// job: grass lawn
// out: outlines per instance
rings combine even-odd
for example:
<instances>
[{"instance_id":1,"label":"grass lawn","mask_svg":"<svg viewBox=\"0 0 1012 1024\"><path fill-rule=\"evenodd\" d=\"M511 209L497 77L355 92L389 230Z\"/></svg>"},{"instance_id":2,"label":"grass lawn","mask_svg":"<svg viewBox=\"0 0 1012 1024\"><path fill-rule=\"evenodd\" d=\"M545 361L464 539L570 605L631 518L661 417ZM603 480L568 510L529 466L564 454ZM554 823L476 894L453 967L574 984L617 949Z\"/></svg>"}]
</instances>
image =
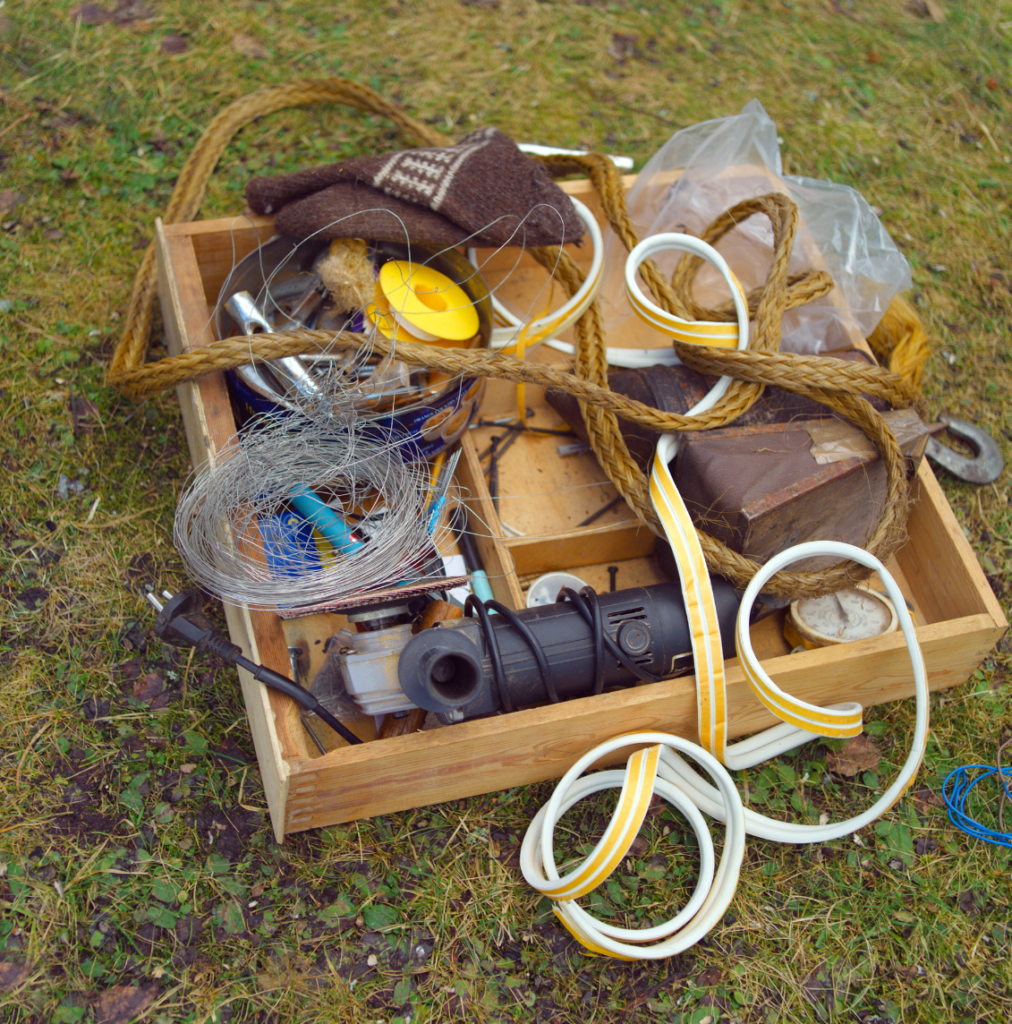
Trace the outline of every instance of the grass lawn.
<instances>
[{"instance_id":1,"label":"grass lawn","mask_svg":"<svg viewBox=\"0 0 1012 1024\"><path fill-rule=\"evenodd\" d=\"M452 135L489 123L520 139L629 154L641 165L677 128L761 101L779 125L787 171L853 184L873 203L913 266L914 300L935 342L925 384L930 409L979 422L1009 450L1012 437L1010 194L1012 187L1012 3L971 0L711 0L700 2L568 0L278 0L274 3L164 0L72 5L38 0L0 7L0 906L0 1022L261 1022L724 1021L1000 1022L1012 1020L1011 851L972 841L949 825L939 799L940 781L957 764L991 760L1012 713L1007 639L965 685L933 699L928 758L912 791L862 839L796 849L750 839L740 888L722 924L699 946L671 961L633 964L585 956L521 879L515 855L526 825L551 788L538 785L273 841L235 674L166 649L151 635L145 583L176 590L186 582L170 540L174 501L190 466L174 392L135 407L104 386L104 375L136 266L192 142L224 104L263 84L335 73L367 83ZM204 217L238 213L248 176L397 147L390 126L341 108L278 113L245 130L228 150L208 191ZM903 761L914 718L910 703L874 708L867 717L883 763L850 782L827 773L824 743L748 773L750 799L777 814L805 816L807 792L846 815L868 804ZM642 842L598 899L633 920L656 917L691 886L697 860L679 817L653 814ZM992 486L943 485L1005 608L1009 607L1012 509L1008 475ZM575 826L586 835L604 821L604 802L586 809ZM156 320L152 355L164 355Z\"/></svg>"}]
</instances>

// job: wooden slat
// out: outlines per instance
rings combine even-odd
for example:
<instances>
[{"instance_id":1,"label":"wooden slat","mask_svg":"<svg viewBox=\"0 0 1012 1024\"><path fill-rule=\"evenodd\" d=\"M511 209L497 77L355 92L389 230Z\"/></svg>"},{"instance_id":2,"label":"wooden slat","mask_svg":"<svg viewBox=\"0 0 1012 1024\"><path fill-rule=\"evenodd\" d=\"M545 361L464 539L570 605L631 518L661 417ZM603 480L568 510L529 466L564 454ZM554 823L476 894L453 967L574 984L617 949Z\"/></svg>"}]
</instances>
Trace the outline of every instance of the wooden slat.
<instances>
[{"instance_id":1,"label":"wooden slat","mask_svg":"<svg viewBox=\"0 0 1012 1024\"><path fill-rule=\"evenodd\" d=\"M462 456L457 468L457 478L462 490L463 499L470 511L471 529L495 598L513 609L523 608L523 595L518 583L512 557L502 542L501 531L478 458L471 431L466 431L461 441Z\"/></svg>"},{"instance_id":2,"label":"wooden slat","mask_svg":"<svg viewBox=\"0 0 1012 1024\"><path fill-rule=\"evenodd\" d=\"M649 529L636 521L636 526L615 526L594 530L592 526L581 530L530 538L505 538L504 543L514 560L517 574L543 573L559 569L573 569L606 561L619 561L647 556L653 552L656 537ZM628 518L633 514L626 508Z\"/></svg>"},{"instance_id":3,"label":"wooden slat","mask_svg":"<svg viewBox=\"0 0 1012 1024\"><path fill-rule=\"evenodd\" d=\"M1008 624L1001 606L991 588L971 546L949 505L929 463L925 458L920 465L911 499L916 503L908 523L909 542L898 555L910 584L917 594L916 601L930 621L938 622L971 612L986 614L1004 629Z\"/></svg>"},{"instance_id":4,"label":"wooden slat","mask_svg":"<svg viewBox=\"0 0 1012 1024\"><path fill-rule=\"evenodd\" d=\"M213 340L210 314L191 237L184 234L167 235L158 223L158 245L162 304L170 354L176 354ZM195 466L211 461L235 441L235 428L224 373L213 373L178 388L181 406L188 411L184 420ZM290 670L287 647L278 617L270 612L243 608L232 610L229 621L234 642L244 647L247 656L286 676ZM266 701L276 728L259 737L280 763L283 755L308 756L309 752L295 703L249 679L258 696L253 705L258 706ZM252 728L255 716L250 702L246 699ZM171 265L171 276L163 269ZM235 638L239 633L245 641Z\"/></svg>"},{"instance_id":5,"label":"wooden slat","mask_svg":"<svg viewBox=\"0 0 1012 1024\"><path fill-rule=\"evenodd\" d=\"M590 748L620 731L661 730L697 740L695 683L691 676L674 680L489 718L365 745L309 761L292 762L293 786L301 796L290 798L286 832L396 811L558 777ZM911 696L914 687L903 636L893 635L847 644L847 657L841 658L836 647L782 657L766 664L767 669L785 690L811 701L858 700L867 706ZM1000 633L989 616L979 615L925 627L918 631L933 690L961 683L987 653ZM752 694L735 660L727 663L730 735L735 738L771 725L776 721Z\"/></svg>"}]
</instances>

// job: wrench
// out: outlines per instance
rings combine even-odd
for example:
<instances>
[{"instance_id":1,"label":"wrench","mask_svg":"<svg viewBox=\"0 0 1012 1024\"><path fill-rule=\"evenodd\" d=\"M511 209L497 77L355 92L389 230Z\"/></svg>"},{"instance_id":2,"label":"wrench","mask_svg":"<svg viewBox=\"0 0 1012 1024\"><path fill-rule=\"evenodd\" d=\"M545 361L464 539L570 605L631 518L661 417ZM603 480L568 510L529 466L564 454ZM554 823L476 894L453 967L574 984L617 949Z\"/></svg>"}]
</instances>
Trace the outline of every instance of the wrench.
<instances>
[{"instance_id":1,"label":"wrench","mask_svg":"<svg viewBox=\"0 0 1012 1024\"><path fill-rule=\"evenodd\" d=\"M928 458L961 480L976 484L986 484L995 481L1001 474L1004 468L1004 461L1000 448L994 439L979 427L971 423L951 417L939 417L939 422L945 423L947 434L968 444L975 453L973 458L962 456L933 437L928 439L925 453Z\"/></svg>"}]
</instances>

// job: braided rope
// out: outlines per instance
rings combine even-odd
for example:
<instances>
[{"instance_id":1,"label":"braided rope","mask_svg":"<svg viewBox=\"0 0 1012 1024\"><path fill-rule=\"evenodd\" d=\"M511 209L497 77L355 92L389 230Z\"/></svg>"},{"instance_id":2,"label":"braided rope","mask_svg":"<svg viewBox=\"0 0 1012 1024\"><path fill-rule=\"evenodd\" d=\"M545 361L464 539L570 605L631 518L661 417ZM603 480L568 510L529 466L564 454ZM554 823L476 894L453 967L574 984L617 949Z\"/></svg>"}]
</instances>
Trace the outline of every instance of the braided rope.
<instances>
[{"instance_id":1,"label":"braided rope","mask_svg":"<svg viewBox=\"0 0 1012 1024\"><path fill-rule=\"evenodd\" d=\"M423 365L447 374L497 378L567 391L578 399L597 460L638 517L658 535L664 536L652 505L647 478L632 459L619 428L618 416L660 432L714 429L731 422L754 403L768 384L817 400L850 421L874 441L887 470L887 498L883 515L866 547L884 563L904 541L908 498L903 455L884 421L863 396L879 397L897 409L920 405L921 397L913 382L923 360L912 368L909 357L899 365L904 375L873 366L779 352L782 314L830 291L834 282L824 271L788 275L788 264L797 228L797 207L785 196L772 194L741 202L713 222L702 237L712 244L751 215L767 216L774 232L774 257L765 283L746 297L755 325L748 351L675 344L680 360L698 372L735 378L724 397L710 411L693 417L664 413L608 389L605 336L600 308L595 301L576 325L577 342L574 374L483 350L455 350L398 341L397 357L412 365ZM322 345L350 350L367 344L381 355L390 351L387 339L312 331L230 338L146 365L145 359L157 290L154 244L148 246L134 282L124 328L109 368L108 381L131 399L141 400L177 384L251 362L319 351ZM163 220L168 224L195 219L210 175L233 134L254 118L289 107L325 102L341 103L388 118L411 140L426 145L445 145L449 140L412 118L370 88L342 79L321 79L264 88L232 103L214 118L184 164ZM544 157L541 161L555 176L578 173L589 178L599 193L605 215L628 251L639 243L626 206L622 181L612 161L601 154ZM680 260L669 283L650 259L639 270L660 307L684 319L733 320L732 303L706 310L693 300L690 288L701 261L689 255ZM777 596L795 598L834 591L868 577L870 570L848 561L817 572L778 572L764 588ZM744 588L760 566L700 531L699 536L709 567ZM568 253L549 246L531 253L557 276L571 297L579 288L584 276ZM875 351L889 356L897 344L879 331ZM904 310L903 327L909 334L913 311Z\"/></svg>"}]
</instances>

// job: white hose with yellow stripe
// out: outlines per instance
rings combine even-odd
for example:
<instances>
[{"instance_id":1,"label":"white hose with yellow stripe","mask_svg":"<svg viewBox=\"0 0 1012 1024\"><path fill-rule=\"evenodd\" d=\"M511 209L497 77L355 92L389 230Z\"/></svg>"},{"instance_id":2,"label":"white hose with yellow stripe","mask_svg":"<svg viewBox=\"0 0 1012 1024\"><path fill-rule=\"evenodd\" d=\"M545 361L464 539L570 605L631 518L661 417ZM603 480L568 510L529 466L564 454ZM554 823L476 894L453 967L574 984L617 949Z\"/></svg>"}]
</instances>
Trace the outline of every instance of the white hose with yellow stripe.
<instances>
[{"instance_id":1,"label":"white hose with yellow stripe","mask_svg":"<svg viewBox=\"0 0 1012 1024\"><path fill-rule=\"evenodd\" d=\"M837 542L814 542L798 545L771 558L752 580L743 597L736 622L736 650L749 687L781 724L729 746L727 703L719 627L709 578L698 537L669 469L679 443L674 435L663 435L658 442L650 483L652 500L676 559L691 636L697 687L699 745L667 734L644 733L614 738L589 751L564 776L548 804L536 816L523 841L520 865L529 884L558 902L555 912L570 931L590 952L628 959L665 957L680 952L699 940L720 919L734 894L744 847L744 833L774 841L798 844L827 842L851 834L873 822L899 799L912 782L923 758L927 740L929 703L926 670L911 616L898 585L880 561L860 548ZM767 674L753 651L749 631L750 612L764 584L777 572L794 562L816 556L850 559L876 571L894 605L913 668L916 708L914 735L906 761L892 785L864 813L836 824L808 825L779 821L744 808L726 768L742 770L789 751L816 737L846 738L862 733L862 706L853 702L822 708L786 694ZM638 831L653 792L682 811L699 838L701 875L692 898L675 919L642 932L619 928L596 920L575 902L605 881L625 856ZM637 311L683 342L700 345L707 336L744 349L749 335L744 293L721 257L709 245L689 236L656 236L633 250L640 260L665 247L696 253L718 268L731 286L738 314L737 337L701 330L705 325L674 319L645 300L635 284L635 267L627 266L630 297L643 300ZM559 818L577 801L604 788L623 788L607 831L585 861L561 879L554 863L552 835ZM603 771L581 778L583 770L621 746L652 744L632 754L624 770ZM728 832L721 864L714 874L712 841L699 812L725 823ZM689 414L706 410L719 398L722 379ZM708 782L677 753L688 753L717 784Z\"/></svg>"},{"instance_id":2,"label":"white hose with yellow stripe","mask_svg":"<svg viewBox=\"0 0 1012 1024\"><path fill-rule=\"evenodd\" d=\"M747 299L744 290L722 256L709 244L693 236L679 233L663 233L645 239L630 252L625 265L626 295L635 313L640 319L676 340L685 344L746 349L749 341L749 315ZM716 268L729 285L736 314L735 323L687 321L662 309L644 295L637 280L638 269L646 259L662 251L676 251L699 256ZM685 415L693 415L709 410L726 392L731 382L731 377L722 376L704 398Z\"/></svg>"},{"instance_id":3,"label":"white hose with yellow stripe","mask_svg":"<svg viewBox=\"0 0 1012 1024\"><path fill-rule=\"evenodd\" d=\"M646 732L617 737L595 748L583 757L563 777L548 804L541 809L525 835L519 862L526 881L556 902L555 913L577 940L593 953L625 959L658 959L678 954L701 940L722 917L736 889L745 843L744 811L740 797L727 771L714 758L691 741L663 733ZM602 884L619 865L637 835L654 792L684 813L699 843L700 873L693 895L677 915L665 923L643 930L626 929L599 921L574 902ZM590 856L565 876L560 878L554 857L553 833L558 820L578 801L603 789L621 787L621 795L608 827ZM683 764L678 749L693 757L710 774L724 803L726 832L723 854L715 871L714 847L707 824L685 787L669 780L676 762ZM581 778L581 773L597 760L624 746L649 744L631 755L625 770L602 771Z\"/></svg>"},{"instance_id":4,"label":"white hose with yellow stripe","mask_svg":"<svg viewBox=\"0 0 1012 1024\"><path fill-rule=\"evenodd\" d=\"M872 823L898 801L914 779L925 753L929 722L929 700L926 669L913 622L899 586L882 563L871 554L852 545L829 541L800 544L771 558L755 576L744 594L736 622L736 644L740 663L751 687L768 708L767 698L772 691L794 719L725 748L723 762L733 769L749 767L796 747L813 738L859 735L861 707L855 703L820 709L783 693L767 674L753 652L748 629L749 614L764 584L778 571L799 560L820 556L852 560L876 571L894 605L911 661L915 693L915 726L909 753L896 779L870 808L850 820L822 825L805 825L779 821L746 809L745 813L746 829L750 835L787 843L820 843L846 836ZM678 779L701 810L720 821L724 819L721 795L689 766L683 762L674 768ZM826 724L820 718L835 715L842 719L857 718L857 726ZM697 671L697 688L706 684Z\"/></svg>"},{"instance_id":5,"label":"white hose with yellow stripe","mask_svg":"<svg viewBox=\"0 0 1012 1024\"><path fill-rule=\"evenodd\" d=\"M539 317L527 323L510 311L492 294L493 309L497 317L509 326L492 330L491 345L492 349L510 351L515 344L522 330L525 347L532 348L568 328L582 316L596 296L603 276L603 238L598 221L586 206L577 199L570 197L576 212L586 228L592 247L591 265L583 283L574 296L557 310ZM475 269L480 269L476 249L468 249L468 257Z\"/></svg>"}]
</instances>

